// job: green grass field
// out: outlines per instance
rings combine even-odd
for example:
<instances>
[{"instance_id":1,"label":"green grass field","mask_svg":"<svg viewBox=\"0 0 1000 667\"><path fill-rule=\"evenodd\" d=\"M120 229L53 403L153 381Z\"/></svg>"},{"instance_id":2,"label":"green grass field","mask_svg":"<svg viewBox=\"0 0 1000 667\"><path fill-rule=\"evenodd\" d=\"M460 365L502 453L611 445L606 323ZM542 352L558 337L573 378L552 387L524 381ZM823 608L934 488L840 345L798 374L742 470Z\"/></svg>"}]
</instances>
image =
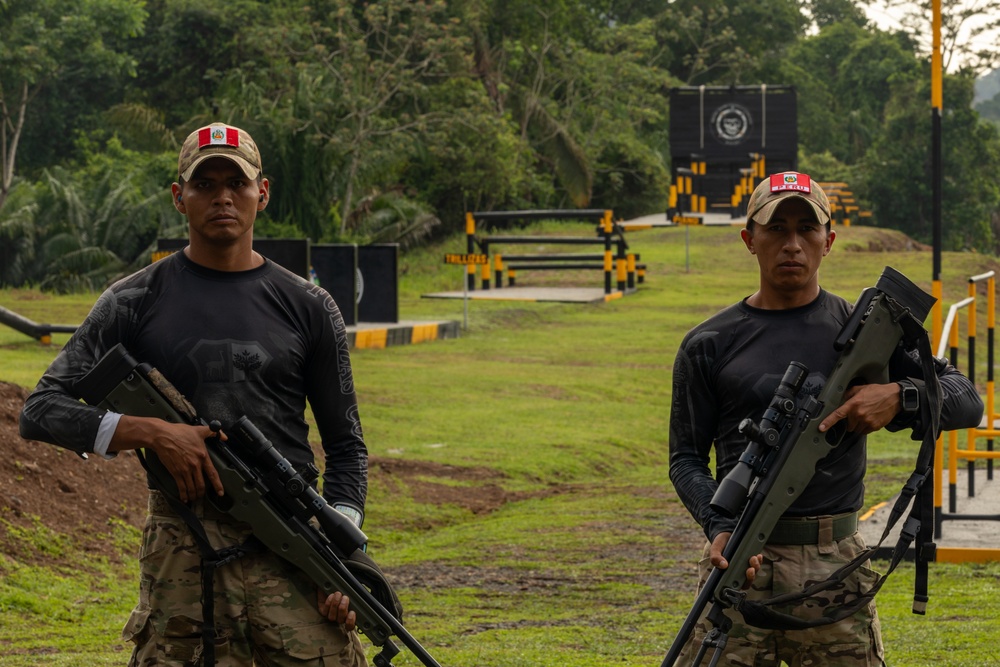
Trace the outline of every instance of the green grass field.
<instances>
[{"instance_id":1,"label":"green grass field","mask_svg":"<svg viewBox=\"0 0 1000 667\"><path fill-rule=\"evenodd\" d=\"M471 301L468 328L459 339L354 353L352 357L366 439L373 458L481 469L510 500L492 511L475 513L458 504L420 503L415 486L373 475L365 527L375 557L400 584L408 628L444 667L659 665L693 599L695 554L684 546L697 532L667 478L667 429L673 357L683 333L718 309L754 291L757 266L740 242L737 228L660 228L631 234L628 242L648 266L646 282L633 295L600 305ZM0 561L0 666L124 665L128 655L117 636L134 602L134 561L127 555L124 566L90 562L79 573L48 569L6 557ZM882 591L879 604L889 664L908 667L1000 665L991 647L1000 610L1000 563L981 565L931 565L931 599L926 617L911 614L913 567L904 563ZM887 231L843 227L820 274L823 286L852 300L890 264L929 292L933 258L928 250L869 251L899 238ZM462 269L442 264L443 254L464 249L464 237L401 257L399 314L406 319L463 319L463 302L420 298L424 292L461 289ZM877 434L871 438L868 504L888 499L903 481L916 449L906 435ZM48 347L0 325L0 379L31 388L67 336ZM97 295L63 296L0 290L0 305L38 322L78 324ZM945 307L966 297L968 277L997 267L997 259L970 253L945 253L942 276ZM474 476L424 480L458 487L472 496L484 491ZM73 549L72 537L25 533L25 540ZM549 224L531 228L533 232L590 233L590 225ZM122 553L135 553L139 539L132 528L121 526ZM399 667L420 664L406 650L393 661ZM600 286L597 274L580 274L582 284ZM523 275L519 285L556 279Z\"/></svg>"}]
</instances>

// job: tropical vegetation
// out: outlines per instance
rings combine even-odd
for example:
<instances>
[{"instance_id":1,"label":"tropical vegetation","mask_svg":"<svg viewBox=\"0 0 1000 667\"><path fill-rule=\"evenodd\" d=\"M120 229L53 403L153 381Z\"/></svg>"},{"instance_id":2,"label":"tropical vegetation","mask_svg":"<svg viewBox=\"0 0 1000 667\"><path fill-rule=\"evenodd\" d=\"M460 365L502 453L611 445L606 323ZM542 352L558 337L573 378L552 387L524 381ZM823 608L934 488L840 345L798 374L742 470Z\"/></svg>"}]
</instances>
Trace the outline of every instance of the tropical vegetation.
<instances>
[{"instance_id":1,"label":"tropical vegetation","mask_svg":"<svg viewBox=\"0 0 1000 667\"><path fill-rule=\"evenodd\" d=\"M523 0L0 0L0 284L66 291L96 288L146 262L156 238L185 233L168 195L179 145L188 132L211 121L222 121L249 129L262 149L273 198L256 231L259 235L307 237L316 242L399 241L407 248L462 227L465 210L592 207L611 209L622 219L665 210L672 170L669 151L669 90L675 86L785 84L797 88L800 168L824 180L848 181L876 224L931 241L929 12L919 4L895 7L906 19L898 30L886 31L867 20L862 0L762 0L754 4L723 0L559 0L543 3ZM1000 138L997 95L972 106L976 78L997 66L1000 49L979 49L959 38L963 25L988 31L1000 24L1000 1L945 0L944 207L945 247L991 253L1000 249Z\"/></svg>"}]
</instances>

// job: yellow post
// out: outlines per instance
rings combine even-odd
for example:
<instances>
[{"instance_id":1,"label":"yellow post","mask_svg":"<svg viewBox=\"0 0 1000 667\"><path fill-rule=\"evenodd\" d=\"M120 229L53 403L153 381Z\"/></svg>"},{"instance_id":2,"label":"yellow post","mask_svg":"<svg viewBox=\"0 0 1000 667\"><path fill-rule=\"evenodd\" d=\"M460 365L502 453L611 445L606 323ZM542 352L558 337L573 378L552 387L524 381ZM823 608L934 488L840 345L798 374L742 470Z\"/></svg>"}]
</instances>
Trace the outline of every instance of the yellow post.
<instances>
[{"instance_id":1,"label":"yellow post","mask_svg":"<svg viewBox=\"0 0 1000 667\"><path fill-rule=\"evenodd\" d=\"M490 272L491 274L489 262L488 262L481 265L481 274L482 286L484 290L490 289Z\"/></svg>"},{"instance_id":2,"label":"yellow post","mask_svg":"<svg viewBox=\"0 0 1000 667\"><path fill-rule=\"evenodd\" d=\"M942 331L942 303L943 293L942 284L939 279L932 280L932 295L936 300L932 310L932 327L931 331L932 337L932 350L936 350L939 348Z\"/></svg>"},{"instance_id":3,"label":"yellow post","mask_svg":"<svg viewBox=\"0 0 1000 667\"><path fill-rule=\"evenodd\" d=\"M958 449L957 444L958 436L957 431L949 431L949 484L954 486L957 482L957 461L958 457L957 452ZM959 343L959 338L958 313L956 310L955 321L949 332L949 346L952 352L951 356L954 357Z\"/></svg>"},{"instance_id":4,"label":"yellow post","mask_svg":"<svg viewBox=\"0 0 1000 667\"><path fill-rule=\"evenodd\" d=\"M995 321L995 279L992 275L987 282L987 319L988 339L991 345L994 343ZM993 430L996 417L994 410L994 378L992 364L988 370L988 374L986 386L986 403L987 429ZM988 357L992 363L992 349Z\"/></svg>"},{"instance_id":5,"label":"yellow post","mask_svg":"<svg viewBox=\"0 0 1000 667\"><path fill-rule=\"evenodd\" d=\"M942 506L942 485L940 482L943 472L943 446L944 436L943 433L937 437L935 444L935 454L933 462L933 473L935 482L932 487L933 489L933 506L939 510Z\"/></svg>"},{"instance_id":6,"label":"yellow post","mask_svg":"<svg viewBox=\"0 0 1000 667\"><path fill-rule=\"evenodd\" d=\"M940 216L942 180L940 170L942 157L941 148L941 120L943 105L943 98L941 40L941 0L932 0L932 52L931 69L932 135L931 139L932 183L933 200L932 205L932 232L933 246L932 295L938 299L932 311L932 340L936 346L940 340L942 324L941 320L942 314L941 301L943 293L941 282L941 224Z\"/></svg>"},{"instance_id":7,"label":"yellow post","mask_svg":"<svg viewBox=\"0 0 1000 667\"><path fill-rule=\"evenodd\" d=\"M977 334L977 317L975 300L973 302L969 309L967 328L969 337L973 340ZM970 279L968 287L968 296L974 300L976 299L977 293L976 283ZM974 369L969 370L974 373Z\"/></svg>"},{"instance_id":8,"label":"yellow post","mask_svg":"<svg viewBox=\"0 0 1000 667\"><path fill-rule=\"evenodd\" d=\"M470 254L474 253L475 249L475 219L472 212L466 212L466 223L467 245L466 252ZM466 264L466 270L467 274L466 279L466 288L470 290L475 290L475 265L471 264Z\"/></svg>"},{"instance_id":9,"label":"yellow post","mask_svg":"<svg viewBox=\"0 0 1000 667\"><path fill-rule=\"evenodd\" d=\"M498 289L503 287L503 268L502 257L500 253L494 254L494 288Z\"/></svg>"},{"instance_id":10,"label":"yellow post","mask_svg":"<svg viewBox=\"0 0 1000 667\"><path fill-rule=\"evenodd\" d=\"M970 278L968 288L968 297L972 300L969 306L969 311L967 323L967 337L969 348L969 354L970 364L974 363L975 357L974 351L977 334L977 283ZM969 453L976 451L977 427L973 427L966 430L966 448ZM977 370L974 368L969 368L967 372L972 378ZM958 334L955 337L957 347Z\"/></svg>"}]
</instances>

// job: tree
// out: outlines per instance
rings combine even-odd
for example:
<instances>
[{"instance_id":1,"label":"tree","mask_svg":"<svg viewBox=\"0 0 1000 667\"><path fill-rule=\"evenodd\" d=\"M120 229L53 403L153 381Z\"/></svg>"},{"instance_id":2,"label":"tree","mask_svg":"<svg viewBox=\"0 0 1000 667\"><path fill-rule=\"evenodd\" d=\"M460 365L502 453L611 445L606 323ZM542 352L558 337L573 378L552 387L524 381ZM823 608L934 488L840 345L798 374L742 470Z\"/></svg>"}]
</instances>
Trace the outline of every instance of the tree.
<instances>
[{"instance_id":1,"label":"tree","mask_svg":"<svg viewBox=\"0 0 1000 667\"><path fill-rule=\"evenodd\" d=\"M250 26L267 26L271 29L280 24L275 3L252 0L146 0L148 15L145 38L130 45L130 52L136 60L138 85L130 88L124 102L153 109L168 127L181 129L181 138L191 129L217 119L210 116L224 78L234 68L267 70L270 65Z\"/></svg>"},{"instance_id":2,"label":"tree","mask_svg":"<svg viewBox=\"0 0 1000 667\"><path fill-rule=\"evenodd\" d=\"M430 236L434 228L442 222L423 205L413 199L407 197L398 190L386 192L378 192L363 198L352 212L348 225L354 231L359 243L366 244L389 243L398 243L402 251L414 247Z\"/></svg>"},{"instance_id":3,"label":"tree","mask_svg":"<svg viewBox=\"0 0 1000 667\"><path fill-rule=\"evenodd\" d=\"M0 5L0 168L0 208L6 199L14 182L19 146L27 127L48 132L48 141L64 147L71 142L65 124L52 122L52 117L37 113L28 114L28 108L49 88L73 85L78 93L89 93L88 83L134 74L134 60L123 50L124 40L140 35L145 17L141 0L5 0Z\"/></svg>"},{"instance_id":4,"label":"tree","mask_svg":"<svg viewBox=\"0 0 1000 667\"><path fill-rule=\"evenodd\" d=\"M81 174L57 167L44 175L35 222L38 228L35 271L32 280L42 288L63 292L101 290L114 280L139 269L149 261L150 252L158 236L178 230L180 218L172 208L168 190L161 188L150 194L143 194L138 185L139 175L107 171L98 179L81 179Z\"/></svg>"},{"instance_id":5,"label":"tree","mask_svg":"<svg viewBox=\"0 0 1000 667\"><path fill-rule=\"evenodd\" d=\"M402 181L435 209L447 229L460 229L464 222L464 212L546 207L554 198L553 179L538 172L535 156L529 144L521 139L518 125L508 112L498 111L481 82L467 78L454 78L435 87L430 110L448 114L449 122L430 125L421 136L418 147L401 176Z\"/></svg>"},{"instance_id":6,"label":"tree","mask_svg":"<svg viewBox=\"0 0 1000 667\"><path fill-rule=\"evenodd\" d=\"M1000 92L990 99L979 103L975 108L982 117L995 123L1000 122Z\"/></svg>"},{"instance_id":7,"label":"tree","mask_svg":"<svg viewBox=\"0 0 1000 667\"><path fill-rule=\"evenodd\" d=\"M913 75L894 79L884 129L862 162L865 178L861 194L873 204L874 216L880 226L898 229L923 242L930 242L932 233L932 209L929 95L929 83L925 78ZM971 108L972 80L966 76L946 76L944 82L945 114L942 124L943 165L944 183L942 207L944 249L975 249L995 253L998 245L991 229L991 219L1000 209L1000 187L994 178L1000 169L1000 136L995 128L981 121Z\"/></svg>"},{"instance_id":8,"label":"tree","mask_svg":"<svg viewBox=\"0 0 1000 667\"><path fill-rule=\"evenodd\" d=\"M853 164L862 158L882 128L885 108L891 95L890 83L894 77L913 75L921 68L905 36L887 33L877 29L864 29L851 20L825 25L818 33L801 40L790 47L780 75L782 81L796 85L798 92L800 143L807 152L815 154L828 153L846 164Z\"/></svg>"},{"instance_id":9,"label":"tree","mask_svg":"<svg viewBox=\"0 0 1000 667\"><path fill-rule=\"evenodd\" d=\"M859 27L864 27L868 25L868 20L864 8L855 0L809 0L808 4L809 12L816 26L821 29L832 24L843 22L853 23Z\"/></svg>"},{"instance_id":10,"label":"tree","mask_svg":"<svg viewBox=\"0 0 1000 667\"><path fill-rule=\"evenodd\" d=\"M803 34L807 21L798 3L791 0L765 0L755 3L737 3L726 0L677 0L671 3L657 19L659 30L658 40L669 48L670 55L665 67L685 85L754 83L760 81L762 72L771 71L783 55L784 49L794 43Z\"/></svg>"},{"instance_id":11,"label":"tree","mask_svg":"<svg viewBox=\"0 0 1000 667\"><path fill-rule=\"evenodd\" d=\"M110 281L147 264L157 238L186 234L186 224L173 207L167 183L176 169L176 153L172 152L151 155L124 149L116 138L105 141L88 137L79 139L75 151L84 156L81 163L47 169L38 182L18 181L0 215L0 283L11 285L32 284L62 292L101 289Z\"/></svg>"},{"instance_id":12,"label":"tree","mask_svg":"<svg viewBox=\"0 0 1000 667\"><path fill-rule=\"evenodd\" d=\"M1000 0L941 0L941 40L943 66L946 72L965 68L976 75L995 68L1000 61ZM930 54L932 47L932 0L888 0L886 7L901 16L900 23L901 29L916 41L922 54Z\"/></svg>"},{"instance_id":13,"label":"tree","mask_svg":"<svg viewBox=\"0 0 1000 667\"><path fill-rule=\"evenodd\" d=\"M445 120L443 115L427 111L427 98L432 85L466 69L463 39L443 0L382 0L365 4L341 0L321 0L304 7L289 7L280 19L284 29L276 32L271 26L258 26L257 39L266 42L272 56L271 71L262 78L246 68L232 74L245 82L239 85L240 95L227 95L224 103L228 109L246 108L248 83L260 90L254 97L271 122L280 127L283 140L300 151L293 159L309 156L317 160L306 168L323 170L308 195L317 197L325 210L322 220L301 221L309 235L316 239L320 226L337 215L340 235L345 235L350 214L359 197L369 195L371 187L396 179L416 145L416 137L430 125ZM271 161L279 179L284 171L294 176L300 168L283 158L280 146L277 161ZM296 184L286 177L282 184L295 189ZM336 202L340 210L331 211Z\"/></svg>"},{"instance_id":14,"label":"tree","mask_svg":"<svg viewBox=\"0 0 1000 667\"><path fill-rule=\"evenodd\" d=\"M575 3L565 2L544 4L510 1L492 3L472 21L477 76L498 112L511 115L523 146L528 150L540 179L550 178L557 205L583 207L598 201L600 206L624 212L638 210L643 213L661 208L667 190L666 109L664 100L668 87L676 81L655 64L664 52L657 42L656 25L649 19L613 26L600 19L601 11L582 11Z\"/></svg>"},{"instance_id":15,"label":"tree","mask_svg":"<svg viewBox=\"0 0 1000 667\"><path fill-rule=\"evenodd\" d=\"M33 268L35 245L35 217L37 206L34 189L31 183L21 180L13 186L4 205L0 210L0 286L19 286L31 281L34 273Z\"/></svg>"}]
</instances>

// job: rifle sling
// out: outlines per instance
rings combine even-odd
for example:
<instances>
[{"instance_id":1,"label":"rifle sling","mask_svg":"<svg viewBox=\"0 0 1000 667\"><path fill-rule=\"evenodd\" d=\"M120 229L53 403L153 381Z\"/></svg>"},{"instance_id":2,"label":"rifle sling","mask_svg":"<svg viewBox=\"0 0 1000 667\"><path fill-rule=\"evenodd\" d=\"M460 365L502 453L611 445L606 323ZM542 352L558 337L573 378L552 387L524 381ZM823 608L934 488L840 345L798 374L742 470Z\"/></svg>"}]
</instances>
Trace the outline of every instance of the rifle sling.
<instances>
[{"instance_id":1,"label":"rifle sling","mask_svg":"<svg viewBox=\"0 0 1000 667\"><path fill-rule=\"evenodd\" d=\"M212 546L206 534L202 520L184 503L170 493L158 488L159 493L163 496L173 511L186 523L201 554L202 620L202 667L215 667L215 636L216 632L214 620L214 575L216 570L246 555L260 552L265 548L253 534L240 545L233 545L217 550ZM141 449L136 449L136 454L142 466L147 472L151 480L158 480L158 475L151 467Z\"/></svg>"},{"instance_id":2,"label":"rifle sling","mask_svg":"<svg viewBox=\"0 0 1000 667\"><path fill-rule=\"evenodd\" d=\"M916 343L920 355L927 397L925 429L914 470L900 492L892 508L885 528L877 545L867 548L825 580L807 587L803 591L781 595L762 601L746 600L742 592L734 605L748 624L762 629L793 630L823 626L840 621L855 613L871 602L889 576L903 559L911 543L916 538L914 613L923 614L926 607L928 578L927 574L931 543L927 536L932 527L932 507L926 507L933 496L923 485L933 473L933 462L940 421L942 396L927 332L913 318L905 315L903 324L915 323L909 330L909 344ZM868 592L859 595L850 602L830 610L820 618L808 620L774 610L773 606L797 604L844 581L848 575L869 560L872 554L879 549L912 500L917 496L891 555L889 567Z\"/></svg>"}]
</instances>

